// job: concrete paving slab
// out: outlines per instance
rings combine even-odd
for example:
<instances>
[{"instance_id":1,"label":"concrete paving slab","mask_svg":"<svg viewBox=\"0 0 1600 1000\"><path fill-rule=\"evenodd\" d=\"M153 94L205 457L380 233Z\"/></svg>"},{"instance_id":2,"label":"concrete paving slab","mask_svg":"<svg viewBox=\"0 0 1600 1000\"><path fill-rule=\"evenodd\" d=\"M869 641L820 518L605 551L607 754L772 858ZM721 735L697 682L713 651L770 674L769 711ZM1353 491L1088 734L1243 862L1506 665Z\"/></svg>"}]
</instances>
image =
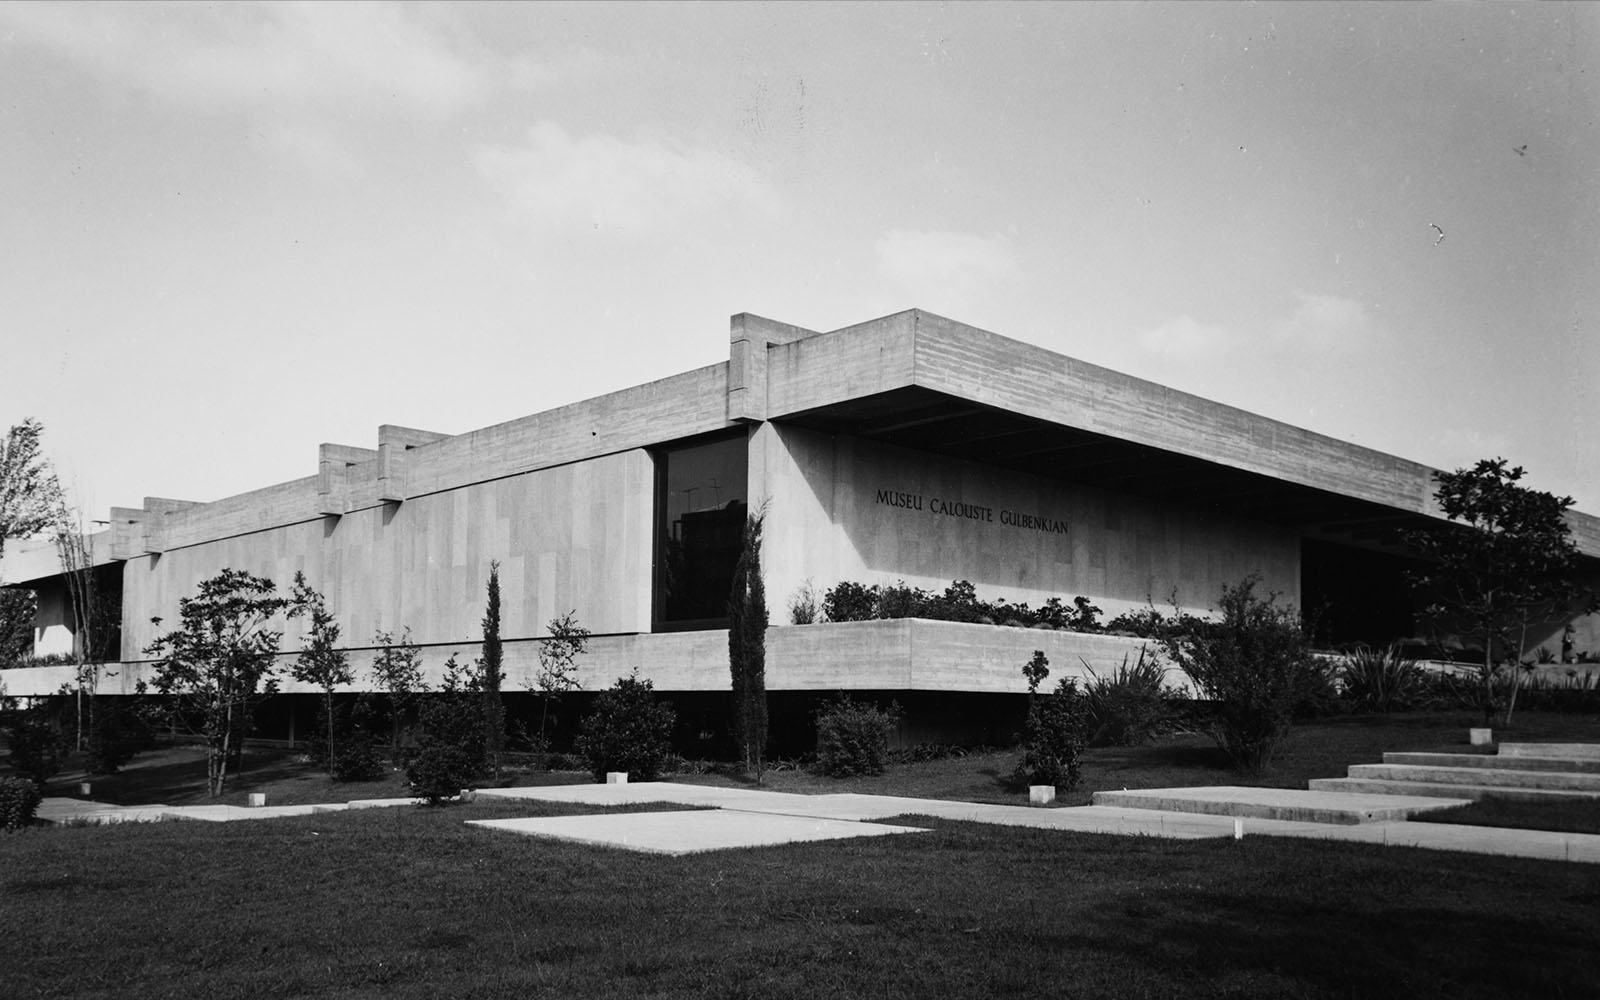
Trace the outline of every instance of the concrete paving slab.
<instances>
[{"instance_id":1,"label":"concrete paving slab","mask_svg":"<svg viewBox=\"0 0 1600 1000\"><path fill-rule=\"evenodd\" d=\"M476 793L483 798L520 799L608 806L647 803L664 803L719 808L735 805L743 811L798 815L814 815L813 801L824 797L756 789L744 789L670 782L631 782L624 784L592 784L483 789Z\"/></svg>"},{"instance_id":2,"label":"concrete paving slab","mask_svg":"<svg viewBox=\"0 0 1600 1000\"><path fill-rule=\"evenodd\" d=\"M1448 792L1429 796L1364 793L1357 791L1308 790L1230 786L1096 792L1093 797L1094 805L1155 809L1165 811L1346 825L1404 820L1414 813L1459 807L1467 796L1449 796Z\"/></svg>"},{"instance_id":3,"label":"concrete paving slab","mask_svg":"<svg viewBox=\"0 0 1600 1000\"><path fill-rule=\"evenodd\" d=\"M1576 759L1600 760L1600 743L1502 743L1497 746L1497 754L1507 756L1548 757Z\"/></svg>"},{"instance_id":4,"label":"concrete paving slab","mask_svg":"<svg viewBox=\"0 0 1600 1000\"><path fill-rule=\"evenodd\" d=\"M729 810L688 811L467 821L469 825L527 835L650 853L677 855L719 850L927 831L918 828Z\"/></svg>"},{"instance_id":5,"label":"concrete paving slab","mask_svg":"<svg viewBox=\"0 0 1600 1000\"><path fill-rule=\"evenodd\" d=\"M170 807L165 810L166 817L187 820L214 822L230 822L307 815L328 810L325 804L313 804L253 807L221 804L209 805Z\"/></svg>"},{"instance_id":6,"label":"concrete paving slab","mask_svg":"<svg viewBox=\"0 0 1600 1000\"><path fill-rule=\"evenodd\" d=\"M1366 779L1438 785L1461 784L1568 791L1600 792L1600 772L1591 773L1561 770L1500 768L1492 766L1448 766L1395 763L1350 765L1346 776L1352 779Z\"/></svg>"},{"instance_id":7,"label":"concrete paving slab","mask_svg":"<svg viewBox=\"0 0 1600 1000\"><path fill-rule=\"evenodd\" d=\"M1313 779L1307 782L1311 789L1319 792L1382 795L1390 797L1415 796L1430 796L1449 797L1462 800L1475 800L1489 797L1527 801L1600 801L1600 792L1516 787L1494 784L1473 785L1417 781L1392 781L1374 778L1348 777Z\"/></svg>"},{"instance_id":8,"label":"concrete paving slab","mask_svg":"<svg viewBox=\"0 0 1600 1000\"><path fill-rule=\"evenodd\" d=\"M1600 759L1526 756L1505 756L1434 752L1384 752L1383 763L1403 765L1527 771L1549 771L1600 774Z\"/></svg>"}]
</instances>

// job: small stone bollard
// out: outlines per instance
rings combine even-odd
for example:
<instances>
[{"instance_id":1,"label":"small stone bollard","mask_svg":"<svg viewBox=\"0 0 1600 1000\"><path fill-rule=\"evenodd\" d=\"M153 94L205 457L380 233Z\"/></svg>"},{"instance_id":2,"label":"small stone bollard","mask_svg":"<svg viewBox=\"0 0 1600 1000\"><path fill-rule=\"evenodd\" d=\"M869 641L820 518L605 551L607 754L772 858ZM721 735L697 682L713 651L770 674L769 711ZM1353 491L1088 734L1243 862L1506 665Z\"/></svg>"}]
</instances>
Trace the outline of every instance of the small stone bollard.
<instances>
[{"instance_id":1,"label":"small stone bollard","mask_svg":"<svg viewBox=\"0 0 1600 1000\"><path fill-rule=\"evenodd\" d=\"M1029 801L1031 805L1048 805L1056 799L1056 787L1052 785L1030 785L1029 790Z\"/></svg>"},{"instance_id":2,"label":"small stone bollard","mask_svg":"<svg viewBox=\"0 0 1600 1000\"><path fill-rule=\"evenodd\" d=\"M475 801L476 793L474 789L467 788L459 790L458 801L462 803L471 803Z\"/></svg>"},{"instance_id":3,"label":"small stone bollard","mask_svg":"<svg viewBox=\"0 0 1600 1000\"><path fill-rule=\"evenodd\" d=\"M1238 840L1242 840L1244 835L1244 831L1242 819L1238 818L1234 818L1234 839Z\"/></svg>"},{"instance_id":4,"label":"small stone bollard","mask_svg":"<svg viewBox=\"0 0 1600 1000\"><path fill-rule=\"evenodd\" d=\"M1471 745L1476 746L1487 746L1493 744L1492 729L1488 728L1471 728L1469 731L1469 740Z\"/></svg>"},{"instance_id":5,"label":"small stone bollard","mask_svg":"<svg viewBox=\"0 0 1600 1000\"><path fill-rule=\"evenodd\" d=\"M606 772L606 784L628 784L628 772Z\"/></svg>"},{"instance_id":6,"label":"small stone bollard","mask_svg":"<svg viewBox=\"0 0 1600 1000\"><path fill-rule=\"evenodd\" d=\"M78 784L78 792L80 796L87 798L91 796L91 783L87 782L83 782Z\"/></svg>"},{"instance_id":7,"label":"small stone bollard","mask_svg":"<svg viewBox=\"0 0 1600 1000\"><path fill-rule=\"evenodd\" d=\"M250 793L249 798L249 805L252 807L265 807L267 798L266 793Z\"/></svg>"}]
</instances>

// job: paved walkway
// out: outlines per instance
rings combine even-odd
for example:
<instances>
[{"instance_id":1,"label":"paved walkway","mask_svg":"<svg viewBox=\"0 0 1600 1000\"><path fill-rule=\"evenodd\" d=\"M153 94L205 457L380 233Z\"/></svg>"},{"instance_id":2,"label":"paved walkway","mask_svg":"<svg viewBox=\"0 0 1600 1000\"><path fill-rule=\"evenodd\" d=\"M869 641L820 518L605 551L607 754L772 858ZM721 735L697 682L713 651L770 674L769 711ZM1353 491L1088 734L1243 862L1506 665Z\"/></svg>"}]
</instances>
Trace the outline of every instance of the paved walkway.
<instances>
[{"instance_id":1,"label":"paved walkway","mask_svg":"<svg viewBox=\"0 0 1600 1000\"><path fill-rule=\"evenodd\" d=\"M624 784L592 784L478 790L480 797L611 806L640 803L671 804L718 811L668 812L472 821L492 829L672 854L810 840L918 832L918 828L881 823L888 818L925 816L993 824L1083 832L1187 839L1244 836L1286 836L1600 864L1600 836L1413 822L1400 820L1341 825L1293 820L1249 818L1113 806L1043 808L849 793L812 795L663 782ZM342 804L273 807L205 806L116 806L66 798L49 798L40 807L41 820L96 823L185 819L223 822L412 803L413 799L360 800ZM1336 806L1338 793L1315 793L1329 796L1328 803Z\"/></svg>"}]
</instances>

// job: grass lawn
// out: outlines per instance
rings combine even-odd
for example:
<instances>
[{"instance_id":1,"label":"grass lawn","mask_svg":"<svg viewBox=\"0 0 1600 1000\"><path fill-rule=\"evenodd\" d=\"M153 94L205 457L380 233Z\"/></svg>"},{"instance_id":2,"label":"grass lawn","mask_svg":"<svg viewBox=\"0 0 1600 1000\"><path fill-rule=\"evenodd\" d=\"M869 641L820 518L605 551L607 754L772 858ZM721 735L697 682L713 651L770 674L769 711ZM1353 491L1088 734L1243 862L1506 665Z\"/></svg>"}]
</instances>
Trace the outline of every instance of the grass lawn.
<instances>
[{"instance_id":1,"label":"grass lawn","mask_svg":"<svg viewBox=\"0 0 1600 1000\"><path fill-rule=\"evenodd\" d=\"M1511 801L1500 799L1488 799L1474 802L1460 808L1437 813L1429 813L1415 816L1416 821L1494 827L1502 827L1600 835L1600 800L1543 802Z\"/></svg>"},{"instance_id":2,"label":"grass lawn","mask_svg":"<svg viewBox=\"0 0 1600 1000\"><path fill-rule=\"evenodd\" d=\"M409 794L403 772L395 771L382 780L369 782L333 782L326 774L304 763L301 753L256 747L246 751L243 771L228 775L223 796L214 799L207 793L205 749L190 745L177 745L142 753L116 774L87 777L81 771L65 770L47 786L46 795L78 797L77 786L80 781L91 781L93 800L120 805L162 804L167 805L225 804L248 805L250 792L266 793L269 805L290 805L314 803L339 803L359 799L403 797ZM590 782L588 774L560 772L519 776L522 783L551 784Z\"/></svg>"},{"instance_id":3,"label":"grass lawn","mask_svg":"<svg viewBox=\"0 0 1600 1000\"><path fill-rule=\"evenodd\" d=\"M28 830L0 840L0 995L38 997L817 997L1600 997L1600 867L1289 839L1173 841L991 827L922 818L906 820L933 833L665 858L538 840L464 826L464 819L603 811L569 806L485 801L440 809L399 808L229 824L171 823ZM1293 787L1394 750L1466 750L1467 714L1340 718L1303 726L1265 774L1250 780L1228 769L1202 737L1174 737L1151 747L1089 751L1077 803L1099 788L1248 783ZM1005 784L1015 756L997 752L894 767L878 778L838 781L788 769L768 774L768 788L801 792L852 791L1020 803ZM255 753L223 801L266 790L271 804L403 795L401 780L337 785L283 753ZM95 783L95 799L117 802L205 803L203 753L169 747ZM1502 739L1597 741L1592 718L1528 715ZM571 774L519 774L515 783L587 781ZM1490 803L1466 808L1511 817L1523 806ZM676 780L737 783L733 777L696 775ZM70 773L53 792L76 791Z\"/></svg>"},{"instance_id":4,"label":"grass lawn","mask_svg":"<svg viewBox=\"0 0 1600 1000\"><path fill-rule=\"evenodd\" d=\"M1349 764L1381 762L1383 751L1484 752L1467 744L1467 730L1482 720L1472 712L1444 712L1340 717L1301 724L1260 776L1235 772L1207 737L1192 734L1169 737L1144 747L1090 749L1083 754L1081 786L1057 801L1066 806L1087 804L1096 790L1239 784L1303 789L1311 778L1343 776ZM204 750L181 745L142 755L117 775L93 777L93 799L116 804L247 804L250 792L265 792L272 806L402 796L408 792L399 771L379 782L335 783L288 752L262 749L248 752L244 772L230 777L225 796L215 801L206 794ZM1025 804L1026 791L1012 788L1008 779L1017 762L1014 750L995 750L932 761L891 765L882 776L835 780L792 767L767 772L763 786L773 790L815 794L846 791L940 799ZM1517 826L1600 833L1593 811L1562 807L1498 808L1492 805L1437 814L1438 821L1474 823ZM1600 742L1600 721L1588 716L1524 712L1512 728L1495 730L1498 740ZM579 783L591 780L585 772L515 772L503 782L514 785ZM668 775L668 780L749 787L748 778L722 773ZM46 794L74 796L83 774L69 771L59 775Z\"/></svg>"},{"instance_id":5,"label":"grass lawn","mask_svg":"<svg viewBox=\"0 0 1600 1000\"><path fill-rule=\"evenodd\" d=\"M1590 866L1284 839L1173 841L1002 828L923 819L931 833L669 858L530 839L462 825L467 818L572 812L566 807L480 803L441 809L401 808L229 824L173 823L31 830L0 838L0 993L18 997L684 997L1513 997L1600 996L1600 869Z\"/></svg>"},{"instance_id":6,"label":"grass lawn","mask_svg":"<svg viewBox=\"0 0 1600 1000\"><path fill-rule=\"evenodd\" d=\"M1349 764L1381 762L1384 751L1483 752L1468 745L1468 729L1481 724L1481 715L1469 712L1441 712L1339 717L1300 724L1261 775L1247 775L1234 770L1209 738L1192 734L1168 737L1148 746L1089 749L1083 754L1081 786L1057 800L1065 806L1088 804L1094 791L1106 790L1223 785L1305 788L1310 778L1343 777ZM1026 791L1012 789L1008 779L1017 762L1013 751L993 751L937 761L891 765L884 775L850 779L829 779L796 768L769 772L764 784L774 790L816 793L846 791L987 802L1026 803ZM1510 729L1496 729L1496 738L1510 742L1600 742L1600 721L1591 716L1524 712ZM742 778L714 775L676 776L673 780L739 784Z\"/></svg>"}]
</instances>

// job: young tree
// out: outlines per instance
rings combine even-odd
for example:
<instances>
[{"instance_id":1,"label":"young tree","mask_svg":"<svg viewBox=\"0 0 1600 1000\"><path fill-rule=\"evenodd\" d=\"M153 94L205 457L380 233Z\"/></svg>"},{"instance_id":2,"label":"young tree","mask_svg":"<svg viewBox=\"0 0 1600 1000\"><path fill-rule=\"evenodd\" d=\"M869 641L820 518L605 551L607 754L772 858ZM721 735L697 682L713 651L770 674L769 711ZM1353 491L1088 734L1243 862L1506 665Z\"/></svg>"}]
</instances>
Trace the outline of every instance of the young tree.
<instances>
[{"instance_id":1,"label":"young tree","mask_svg":"<svg viewBox=\"0 0 1600 1000\"><path fill-rule=\"evenodd\" d=\"M6 540L31 537L57 524L61 507L61 493L59 484L40 448L43 426L36 420L30 418L10 428L0 443L0 556L4 555Z\"/></svg>"},{"instance_id":2,"label":"young tree","mask_svg":"<svg viewBox=\"0 0 1600 1000\"><path fill-rule=\"evenodd\" d=\"M561 695L581 688L576 676L575 659L585 652L590 631L577 623L574 610L551 619L548 625L549 637L541 641L538 649L539 667L535 679L535 685L541 693L542 707L540 730L541 743L545 739L549 705L554 701L559 701Z\"/></svg>"},{"instance_id":3,"label":"young tree","mask_svg":"<svg viewBox=\"0 0 1600 1000\"><path fill-rule=\"evenodd\" d=\"M355 678L347 655L338 645L341 628L326 607L323 595L308 584L302 572L296 571L291 602L298 613L309 614L309 630L300 653L292 669L294 678L304 683L314 684L323 690L327 731L327 771L333 775L336 755L335 736L334 691L340 684L349 684Z\"/></svg>"},{"instance_id":4,"label":"young tree","mask_svg":"<svg viewBox=\"0 0 1600 1000\"><path fill-rule=\"evenodd\" d=\"M77 748L82 751L94 726L94 704L99 682L99 666L97 596L95 589L92 545L64 504L59 510L54 530L54 538L68 593L75 630L73 651L76 667Z\"/></svg>"},{"instance_id":5,"label":"young tree","mask_svg":"<svg viewBox=\"0 0 1600 1000\"><path fill-rule=\"evenodd\" d=\"M482 621L483 633L482 655L478 663L479 677L483 699L484 754L495 779L500 776L501 761L505 732L505 713L501 695L503 654L500 633L500 613L501 603L497 561L491 561L487 589L486 611Z\"/></svg>"},{"instance_id":6,"label":"young tree","mask_svg":"<svg viewBox=\"0 0 1600 1000\"><path fill-rule=\"evenodd\" d=\"M427 690L421 667L418 647L411 641L410 629L406 627L397 641L391 632L378 629L374 638L375 652L371 670L376 685L388 693L392 736L391 751L393 759L398 763L401 747L401 736L406 715L415 707L417 697Z\"/></svg>"},{"instance_id":7,"label":"young tree","mask_svg":"<svg viewBox=\"0 0 1600 1000\"><path fill-rule=\"evenodd\" d=\"M1517 665L1523 656L1528 626L1596 610L1596 596L1578 583L1579 553L1563 515L1574 500L1519 486L1525 471L1498 458L1451 472L1434 472L1436 499L1443 514L1455 524L1412 534L1412 544L1431 565L1413 576L1413 582L1430 600L1422 613L1438 629L1481 640L1483 651L1480 678L1486 720L1498 706L1496 694L1497 663L1508 662L1512 689L1506 708L1507 722L1514 704Z\"/></svg>"},{"instance_id":8,"label":"young tree","mask_svg":"<svg viewBox=\"0 0 1600 1000\"><path fill-rule=\"evenodd\" d=\"M755 775L758 784L762 781L768 720L764 670L765 660L765 633L769 622L760 562L760 550L764 511L757 511L747 517L728 606L729 624L729 652L733 702L735 736L745 768Z\"/></svg>"},{"instance_id":9,"label":"young tree","mask_svg":"<svg viewBox=\"0 0 1600 1000\"><path fill-rule=\"evenodd\" d=\"M156 639L144 651L156 658L154 684L157 692L176 697L176 717L195 722L208 750L208 790L213 797L223 794L229 759L239 750L252 706L259 698L276 692L275 663L282 632L268 627L277 616L290 609L290 601L277 595L273 581L243 571L224 569L216 576L201 582L196 596L179 599L180 626ZM161 618L151 619L159 627Z\"/></svg>"}]
</instances>

